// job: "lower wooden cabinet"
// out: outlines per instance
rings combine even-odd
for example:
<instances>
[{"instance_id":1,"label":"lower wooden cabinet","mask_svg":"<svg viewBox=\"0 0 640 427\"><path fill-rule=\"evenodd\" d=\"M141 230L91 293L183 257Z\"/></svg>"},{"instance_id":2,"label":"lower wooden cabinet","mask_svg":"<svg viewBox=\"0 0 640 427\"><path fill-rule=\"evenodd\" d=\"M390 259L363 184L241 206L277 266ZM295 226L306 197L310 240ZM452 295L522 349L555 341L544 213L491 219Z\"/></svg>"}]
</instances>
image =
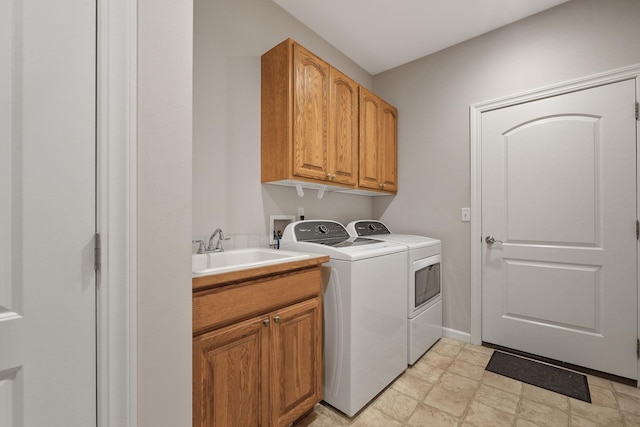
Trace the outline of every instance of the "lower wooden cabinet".
<instances>
[{"instance_id":1,"label":"lower wooden cabinet","mask_svg":"<svg viewBox=\"0 0 640 427\"><path fill-rule=\"evenodd\" d=\"M251 426L268 425L267 419L268 413L265 409L268 402L268 390L264 390L264 384L268 384L268 349L269 331L263 324L263 320L258 318L205 334L194 340L193 346L194 426Z\"/></svg>"},{"instance_id":2,"label":"lower wooden cabinet","mask_svg":"<svg viewBox=\"0 0 640 427\"><path fill-rule=\"evenodd\" d=\"M200 427L226 427L287 426L311 410L322 397L322 316L321 283L318 275L317 285L318 293L303 300L280 307L244 320L197 335L193 340L193 425ZM251 284L244 288L250 293Z\"/></svg>"},{"instance_id":3,"label":"lower wooden cabinet","mask_svg":"<svg viewBox=\"0 0 640 427\"><path fill-rule=\"evenodd\" d=\"M322 350L320 333L322 318L320 314L321 306L319 297L308 301L294 305L279 311L271 316L270 365L271 401L271 426L286 426L310 410L322 398L322 365L319 364L322 359Z\"/></svg>"}]
</instances>

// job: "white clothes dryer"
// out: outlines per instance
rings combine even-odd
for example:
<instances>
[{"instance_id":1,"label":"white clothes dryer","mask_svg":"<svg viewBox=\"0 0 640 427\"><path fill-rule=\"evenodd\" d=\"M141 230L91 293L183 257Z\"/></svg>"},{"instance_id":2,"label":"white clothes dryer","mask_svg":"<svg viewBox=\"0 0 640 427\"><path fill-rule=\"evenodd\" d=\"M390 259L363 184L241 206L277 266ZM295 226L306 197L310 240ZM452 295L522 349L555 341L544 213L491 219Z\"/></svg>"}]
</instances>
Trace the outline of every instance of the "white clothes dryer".
<instances>
[{"instance_id":1,"label":"white clothes dryer","mask_svg":"<svg viewBox=\"0 0 640 427\"><path fill-rule=\"evenodd\" d=\"M442 254L442 245L440 240L422 236L392 233L384 223L374 220L361 220L349 223L347 229L351 236L364 237L399 243L408 248L408 263L406 284L408 291L408 304L407 308L408 326L407 334L408 350L408 364L412 365L434 344L442 337L442 299L441 295L442 273L441 268Z\"/></svg>"},{"instance_id":2,"label":"white clothes dryer","mask_svg":"<svg viewBox=\"0 0 640 427\"><path fill-rule=\"evenodd\" d=\"M407 368L407 322L406 309L408 297L405 284L407 272L407 252L405 247L396 243L365 238L351 237L343 225L337 222L328 220L305 220L292 223L285 228L281 241L282 249L329 255L330 261L324 264L323 284L324 324L324 401L351 418Z\"/></svg>"}]
</instances>

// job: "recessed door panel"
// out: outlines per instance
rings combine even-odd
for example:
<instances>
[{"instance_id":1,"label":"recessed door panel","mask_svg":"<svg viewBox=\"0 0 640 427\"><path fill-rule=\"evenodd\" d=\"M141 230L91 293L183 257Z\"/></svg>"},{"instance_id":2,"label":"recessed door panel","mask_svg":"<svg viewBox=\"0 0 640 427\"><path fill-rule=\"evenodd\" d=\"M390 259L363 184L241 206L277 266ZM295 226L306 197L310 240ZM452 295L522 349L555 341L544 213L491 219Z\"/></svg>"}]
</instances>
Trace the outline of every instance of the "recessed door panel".
<instances>
[{"instance_id":1,"label":"recessed door panel","mask_svg":"<svg viewBox=\"0 0 640 427\"><path fill-rule=\"evenodd\" d=\"M264 317L258 317L207 333L196 338L193 343L193 366L194 382L193 397L193 426L241 426L266 425L266 404L268 397L263 391L268 380L267 366L269 359L268 338L269 330L264 323ZM243 396L239 404L236 396Z\"/></svg>"},{"instance_id":2,"label":"recessed door panel","mask_svg":"<svg viewBox=\"0 0 640 427\"><path fill-rule=\"evenodd\" d=\"M548 262L505 260L505 279L503 293L503 316L525 322L538 323L581 331L598 332L600 329L599 324L601 300L600 277L600 268L595 266L573 265Z\"/></svg>"},{"instance_id":3,"label":"recessed door panel","mask_svg":"<svg viewBox=\"0 0 640 427\"><path fill-rule=\"evenodd\" d=\"M293 120L293 148L294 156L293 173L300 176L319 179L326 179L327 165L328 123L329 66L299 45L294 45L295 78Z\"/></svg>"},{"instance_id":4,"label":"recessed door panel","mask_svg":"<svg viewBox=\"0 0 640 427\"><path fill-rule=\"evenodd\" d=\"M23 374L20 367L16 367L0 372L0 426L19 426L23 425L23 380Z\"/></svg>"},{"instance_id":5,"label":"recessed door panel","mask_svg":"<svg viewBox=\"0 0 640 427\"><path fill-rule=\"evenodd\" d=\"M359 166L359 186L377 189L379 185L380 158L379 157L378 143L380 140L380 128L379 119L381 107L377 97L373 94L360 86L360 98L359 107L360 111L359 134L360 141Z\"/></svg>"},{"instance_id":6,"label":"recessed door panel","mask_svg":"<svg viewBox=\"0 0 640 427\"><path fill-rule=\"evenodd\" d=\"M397 185L398 181L397 176L397 110L389 104L382 102L381 109L381 140L380 140L382 155L382 159L380 159L380 180L383 185L383 189L390 191L397 191Z\"/></svg>"},{"instance_id":7,"label":"recessed door panel","mask_svg":"<svg viewBox=\"0 0 640 427\"><path fill-rule=\"evenodd\" d=\"M329 180L346 184L353 185L357 184L358 152L358 87L357 83L337 70L331 68L331 106L329 110L332 114L329 123L330 128L329 137Z\"/></svg>"},{"instance_id":8,"label":"recessed door panel","mask_svg":"<svg viewBox=\"0 0 640 427\"><path fill-rule=\"evenodd\" d=\"M19 2L0 2L0 238L0 321L18 317L21 311L20 282L19 269L14 268L21 265L21 236L19 220L21 213L21 150L22 138L20 126L21 111L19 107L22 103L21 76L23 72L22 59L23 31L20 17L21 9Z\"/></svg>"},{"instance_id":9,"label":"recessed door panel","mask_svg":"<svg viewBox=\"0 0 640 427\"><path fill-rule=\"evenodd\" d=\"M568 115L541 118L505 133L504 139L506 180L506 202L507 240L546 243L559 243L565 245L596 245L598 223L596 219L599 212L599 188L595 185L600 174L599 136L599 118Z\"/></svg>"}]
</instances>

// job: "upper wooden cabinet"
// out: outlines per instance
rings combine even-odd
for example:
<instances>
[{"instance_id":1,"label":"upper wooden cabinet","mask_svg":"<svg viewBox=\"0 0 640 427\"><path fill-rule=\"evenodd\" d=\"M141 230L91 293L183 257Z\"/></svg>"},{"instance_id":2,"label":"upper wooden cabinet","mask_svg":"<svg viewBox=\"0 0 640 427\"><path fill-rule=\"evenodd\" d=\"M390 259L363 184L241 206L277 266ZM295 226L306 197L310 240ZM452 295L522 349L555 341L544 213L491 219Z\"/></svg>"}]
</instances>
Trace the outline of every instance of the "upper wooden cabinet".
<instances>
[{"instance_id":1,"label":"upper wooden cabinet","mask_svg":"<svg viewBox=\"0 0 640 427\"><path fill-rule=\"evenodd\" d=\"M262 56L262 105L261 126L262 182L296 179L317 181L355 186L357 182L358 124L358 84L303 47L288 39Z\"/></svg>"},{"instance_id":2,"label":"upper wooden cabinet","mask_svg":"<svg viewBox=\"0 0 640 427\"><path fill-rule=\"evenodd\" d=\"M328 149L330 181L353 186L357 185L358 171L358 110L359 106L358 95L358 84L335 68L331 68L330 91L330 100L329 145Z\"/></svg>"},{"instance_id":3,"label":"upper wooden cabinet","mask_svg":"<svg viewBox=\"0 0 640 427\"><path fill-rule=\"evenodd\" d=\"M360 152L359 175L359 186L367 188L396 193L397 191L397 110L392 106L365 88L360 87Z\"/></svg>"},{"instance_id":4,"label":"upper wooden cabinet","mask_svg":"<svg viewBox=\"0 0 640 427\"><path fill-rule=\"evenodd\" d=\"M261 65L261 160L261 182L272 182L290 185L300 182L325 185L331 190L359 192L365 194L382 194L381 177L376 177L376 185L362 185L362 172L358 169L362 166L360 132L362 128L360 106L359 84L292 40L287 39L263 55ZM398 190L393 178L394 185L385 182L385 192ZM384 152L393 151L395 157L396 140L392 147L384 148ZM394 164L392 175L396 174ZM387 132L386 128L379 131Z\"/></svg>"},{"instance_id":5,"label":"upper wooden cabinet","mask_svg":"<svg viewBox=\"0 0 640 427\"><path fill-rule=\"evenodd\" d=\"M328 162L329 89L330 69L328 64L316 57L310 52L298 45L294 44L293 49L294 74L293 91L293 175L303 177L323 180L329 176Z\"/></svg>"}]
</instances>

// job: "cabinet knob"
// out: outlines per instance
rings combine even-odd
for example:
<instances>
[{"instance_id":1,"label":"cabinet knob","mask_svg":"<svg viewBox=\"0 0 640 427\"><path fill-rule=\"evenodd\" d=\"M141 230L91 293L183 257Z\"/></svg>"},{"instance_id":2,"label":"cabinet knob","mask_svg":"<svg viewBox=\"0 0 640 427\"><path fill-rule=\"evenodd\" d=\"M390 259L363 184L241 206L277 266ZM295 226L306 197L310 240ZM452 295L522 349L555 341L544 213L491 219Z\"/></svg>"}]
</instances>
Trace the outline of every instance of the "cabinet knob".
<instances>
[{"instance_id":1,"label":"cabinet knob","mask_svg":"<svg viewBox=\"0 0 640 427\"><path fill-rule=\"evenodd\" d=\"M380 183L379 186L380 189L384 189L385 185L384 183Z\"/></svg>"},{"instance_id":2,"label":"cabinet knob","mask_svg":"<svg viewBox=\"0 0 640 427\"><path fill-rule=\"evenodd\" d=\"M264 319L263 322L264 326L267 327L269 326L270 322L270 320L268 319Z\"/></svg>"},{"instance_id":3,"label":"cabinet knob","mask_svg":"<svg viewBox=\"0 0 640 427\"><path fill-rule=\"evenodd\" d=\"M274 320L276 323L280 323L281 319L280 316L276 315L274 318Z\"/></svg>"},{"instance_id":4,"label":"cabinet knob","mask_svg":"<svg viewBox=\"0 0 640 427\"><path fill-rule=\"evenodd\" d=\"M329 181L333 181L334 180L336 176L335 174L327 173L327 175L326 175Z\"/></svg>"}]
</instances>

